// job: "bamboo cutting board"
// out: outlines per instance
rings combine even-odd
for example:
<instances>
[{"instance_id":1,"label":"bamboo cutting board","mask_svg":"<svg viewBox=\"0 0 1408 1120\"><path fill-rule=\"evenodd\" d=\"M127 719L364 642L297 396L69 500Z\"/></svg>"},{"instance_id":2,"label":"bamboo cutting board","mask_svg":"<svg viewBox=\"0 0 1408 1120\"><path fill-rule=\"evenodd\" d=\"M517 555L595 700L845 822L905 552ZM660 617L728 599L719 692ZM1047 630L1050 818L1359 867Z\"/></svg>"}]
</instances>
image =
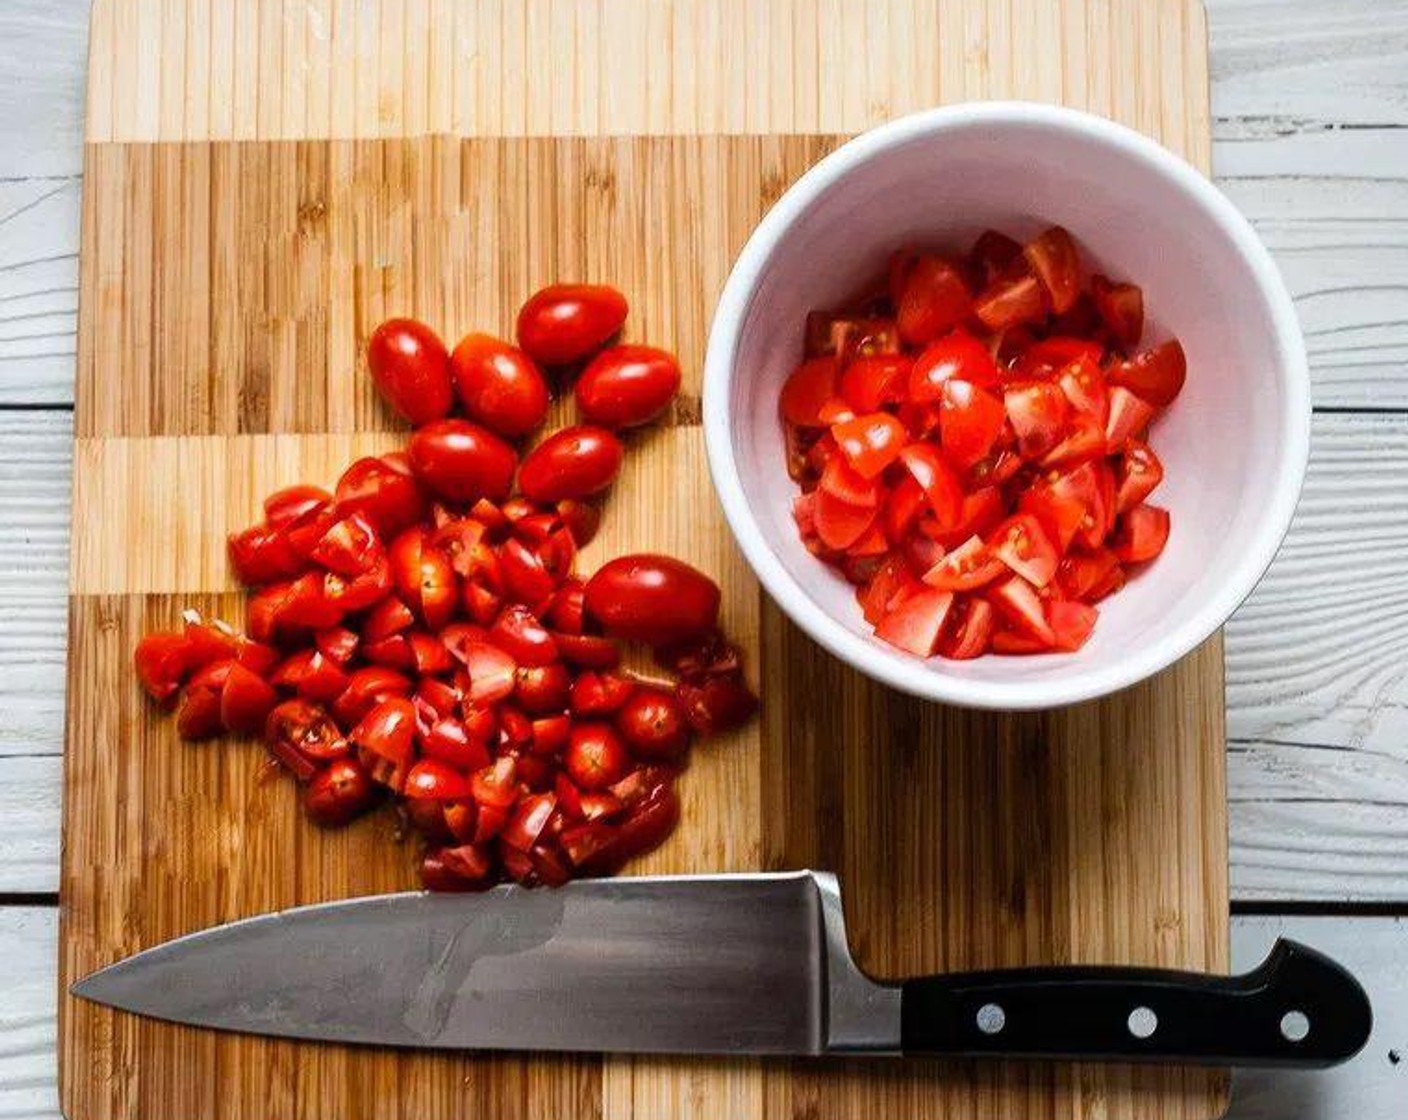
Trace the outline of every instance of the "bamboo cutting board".
<instances>
[{"instance_id":1,"label":"bamboo cutting board","mask_svg":"<svg viewBox=\"0 0 1408 1120\"><path fill-rule=\"evenodd\" d=\"M731 541L706 477L697 399L707 323L733 257L760 216L799 173L850 134L908 110L970 98L1009 96L1068 102L1132 123L1206 168L1209 135L1204 17L1197 0L235 0L98 0L93 6L83 240L62 910L62 982L171 936L273 908L413 886L414 850L395 842L389 813L328 836L302 823L291 782L256 783L262 752L254 743L183 744L138 695L129 655L141 631L173 623L187 604L238 619L240 605L223 556L224 533L253 519L262 493L297 480L330 482L355 455L397 447L405 435L375 397L360 359L364 337L387 314L417 314L452 339L472 328L509 332L515 307L536 285L556 279L611 280L633 300L628 336L677 348L687 376L672 422L635 440L588 567L607 553L650 546L695 561L726 587L725 625L745 642L766 703L763 723L695 752L680 832L636 871L704 871L813 866L840 872L857 958L877 975L1082 960L1225 970L1228 914L1221 643L1215 640L1155 681L1107 701L1048 715L1004 717L932 707L869 684L814 647L764 601ZM62 1107L73 1120L556 1118L1210 1117L1225 1105L1226 1077L1210 1071L890 1061L787 1062L460 1056L386 1052L227 1036L134 1019L64 997L61 1023Z\"/></svg>"}]
</instances>

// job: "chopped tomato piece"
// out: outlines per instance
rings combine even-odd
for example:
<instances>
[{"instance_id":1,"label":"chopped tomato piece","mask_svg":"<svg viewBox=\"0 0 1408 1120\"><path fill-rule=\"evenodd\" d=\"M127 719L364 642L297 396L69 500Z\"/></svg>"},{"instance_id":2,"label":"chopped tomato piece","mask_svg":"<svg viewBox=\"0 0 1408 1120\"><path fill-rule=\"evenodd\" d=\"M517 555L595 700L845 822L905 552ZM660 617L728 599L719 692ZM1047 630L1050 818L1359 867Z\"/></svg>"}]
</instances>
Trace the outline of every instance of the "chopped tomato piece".
<instances>
[{"instance_id":1,"label":"chopped tomato piece","mask_svg":"<svg viewBox=\"0 0 1408 1120\"><path fill-rule=\"evenodd\" d=\"M1137 285L1126 283L1114 283L1099 274L1091 277L1091 294L1094 305L1103 323L1113 336L1124 346L1137 345L1143 332L1144 318L1143 293Z\"/></svg>"},{"instance_id":2,"label":"chopped tomato piece","mask_svg":"<svg viewBox=\"0 0 1408 1120\"><path fill-rule=\"evenodd\" d=\"M940 639L938 651L942 656L955 660L973 659L988 652L997 615L990 603L980 598L966 598L955 603Z\"/></svg>"},{"instance_id":3,"label":"chopped tomato piece","mask_svg":"<svg viewBox=\"0 0 1408 1120\"><path fill-rule=\"evenodd\" d=\"M838 373L837 361L832 356L806 360L792 373L784 384L780 401L781 416L789 423L804 427L814 427L822 424L818 414L823 405L835 396Z\"/></svg>"},{"instance_id":4,"label":"chopped tomato piece","mask_svg":"<svg viewBox=\"0 0 1408 1120\"><path fill-rule=\"evenodd\" d=\"M1089 638L1095 626L1098 616L1098 609L1083 603L1065 600L1053 600L1048 604L1047 615L1054 637L1055 648L1066 651L1073 651L1081 648Z\"/></svg>"},{"instance_id":5,"label":"chopped tomato piece","mask_svg":"<svg viewBox=\"0 0 1408 1120\"><path fill-rule=\"evenodd\" d=\"M1119 570L1120 564L1118 558L1107 548L1101 547L1089 552L1073 552L1063 559L1058 569L1056 583L1061 592L1070 599L1081 600L1091 600L1093 590L1109 579L1111 573Z\"/></svg>"},{"instance_id":6,"label":"chopped tomato piece","mask_svg":"<svg viewBox=\"0 0 1408 1120\"><path fill-rule=\"evenodd\" d=\"M1039 459L1050 452L1060 444L1066 433L1070 406L1060 387L1050 382L1034 381L1009 384L1004 391L1004 405L1007 416L1017 436L1020 453L1026 459Z\"/></svg>"},{"instance_id":7,"label":"chopped tomato piece","mask_svg":"<svg viewBox=\"0 0 1408 1120\"><path fill-rule=\"evenodd\" d=\"M1166 543L1170 530L1170 519L1167 511L1159 507L1148 505L1139 505L1122 515L1117 524L1110 548L1123 563L1142 563L1153 559L1161 553Z\"/></svg>"},{"instance_id":8,"label":"chopped tomato piece","mask_svg":"<svg viewBox=\"0 0 1408 1120\"><path fill-rule=\"evenodd\" d=\"M840 396L858 413L872 413L887 405L897 403L902 399L913 361L901 354L859 356L848 363L841 375L838 390Z\"/></svg>"},{"instance_id":9,"label":"chopped tomato piece","mask_svg":"<svg viewBox=\"0 0 1408 1120\"><path fill-rule=\"evenodd\" d=\"M985 283L989 284L1006 273L1009 268L1022 254L1022 247L1018 242L998 231L990 229L984 231L977 239L969 254L969 258L980 273Z\"/></svg>"},{"instance_id":10,"label":"chopped tomato piece","mask_svg":"<svg viewBox=\"0 0 1408 1120\"><path fill-rule=\"evenodd\" d=\"M1104 376L1097 362L1081 356L1061 369L1057 377L1057 383L1073 409L1091 416L1101 425L1105 425L1109 411L1109 395Z\"/></svg>"},{"instance_id":11,"label":"chopped tomato piece","mask_svg":"<svg viewBox=\"0 0 1408 1120\"><path fill-rule=\"evenodd\" d=\"M1110 391L1108 416L1105 426L1105 437L1107 445L1113 450L1121 447L1129 440L1141 435L1155 415L1155 408L1124 386L1117 386Z\"/></svg>"},{"instance_id":12,"label":"chopped tomato piece","mask_svg":"<svg viewBox=\"0 0 1408 1120\"><path fill-rule=\"evenodd\" d=\"M1079 530L1087 512L1086 507L1081 501L1068 494L1057 493L1049 482L1039 481L1023 493L1018 503L1019 510L1036 518L1059 553L1065 553Z\"/></svg>"},{"instance_id":13,"label":"chopped tomato piece","mask_svg":"<svg viewBox=\"0 0 1408 1120\"><path fill-rule=\"evenodd\" d=\"M950 380L943 384L940 422L942 443L945 451L958 466L969 466L986 456L1003 430L1007 418L1002 401L988 392L966 381Z\"/></svg>"},{"instance_id":14,"label":"chopped tomato piece","mask_svg":"<svg viewBox=\"0 0 1408 1120\"><path fill-rule=\"evenodd\" d=\"M988 599L1013 628L1023 635L1044 643L1047 648L1054 643L1054 635L1046 619L1043 602L1032 585L1019 575L1014 575L986 592Z\"/></svg>"},{"instance_id":15,"label":"chopped tomato piece","mask_svg":"<svg viewBox=\"0 0 1408 1120\"><path fill-rule=\"evenodd\" d=\"M1150 446L1138 440L1130 439L1125 445L1124 453L1120 460L1116 506L1117 512L1123 514L1142 503L1161 483L1164 473L1161 462Z\"/></svg>"},{"instance_id":16,"label":"chopped tomato piece","mask_svg":"<svg viewBox=\"0 0 1408 1120\"><path fill-rule=\"evenodd\" d=\"M1171 339L1110 367L1105 376L1111 384L1123 386L1157 407L1165 407L1174 401L1186 381L1186 357L1179 340Z\"/></svg>"},{"instance_id":17,"label":"chopped tomato piece","mask_svg":"<svg viewBox=\"0 0 1408 1120\"><path fill-rule=\"evenodd\" d=\"M908 434L903 424L891 414L884 412L872 412L835 425L831 429L842 452L852 467L865 478L873 479L898 457L908 441Z\"/></svg>"},{"instance_id":18,"label":"chopped tomato piece","mask_svg":"<svg viewBox=\"0 0 1408 1120\"><path fill-rule=\"evenodd\" d=\"M828 495L845 504L873 509L879 505L881 498L881 487L875 479L868 478L849 466L843 456L837 456L830 460L822 474L818 488L819 492Z\"/></svg>"},{"instance_id":19,"label":"chopped tomato piece","mask_svg":"<svg viewBox=\"0 0 1408 1120\"><path fill-rule=\"evenodd\" d=\"M960 329L948 334L927 346L915 360L909 374L908 387L909 399L918 402L940 401L943 396L943 384L950 379L959 379L981 387L992 388L998 385L998 370L989 348L970 334Z\"/></svg>"},{"instance_id":20,"label":"chopped tomato piece","mask_svg":"<svg viewBox=\"0 0 1408 1120\"><path fill-rule=\"evenodd\" d=\"M998 331L1041 320L1047 313L1046 297L1040 282L1035 276L1028 275L1008 280L1000 280L991 285L979 296L974 305L974 314L988 330Z\"/></svg>"},{"instance_id":21,"label":"chopped tomato piece","mask_svg":"<svg viewBox=\"0 0 1408 1120\"><path fill-rule=\"evenodd\" d=\"M981 587L995 580L1007 570L1006 566L977 536L973 536L941 559L922 576L923 583L940 590L967 591Z\"/></svg>"},{"instance_id":22,"label":"chopped tomato piece","mask_svg":"<svg viewBox=\"0 0 1408 1120\"><path fill-rule=\"evenodd\" d=\"M860 540L878 519L878 510L873 506L852 505L825 489L816 491L815 524L818 538L829 548L836 550L846 550Z\"/></svg>"},{"instance_id":23,"label":"chopped tomato piece","mask_svg":"<svg viewBox=\"0 0 1408 1120\"><path fill-rule=\"evenodd\" d=\"M1096 418L1086 413L1076 413L1072 419L1065 438L1041 458L1041 464L1045 467L1064 465L1100 458L1106 453L1107 444L1105 432Z\"/></svg>"},{"instance_id":24,"label":"chopped tomato piece","mask_svg":"<svg viewBox=\"0 0 1408 1120\"><path fill-rule=\"evenodd\" d=\"M1020 352L1012 363L1008 373L1012 380L1048 380L1068 366L1077 362L1088 362L1098 366L1105 348L1098 342L1062 335L1054 335L1033 342Z\"/></svg>"},{"instance_id":25,"label":"chopped tomato piece","mask_svg":"<svg viewBox=\"0 0 1408 1120\"><path fill-rule=\"evenodd\" d=\"M961 514L965 494L961 481L937 448L930 444L918 443L907 447L900 453L900 459L920 488L935 518L942 527L953 527Z\"/></svg>"},{"instance_id":26,"label":"chopped tomato piece","mask_svg":"<svg viewBox=\"0 0 1408 1120\"><path fill-rule=\"evenodd\" d=\"M1023 255L1044 287L1052 310L1058 314L1064 313L1073 306L1080 292L1079 260L1074 241L1064 228L1058 226L1049 228L1024 247Z\"/></svg>"},{"instance_id":27,"label":"chopped tomato piece","mask_svg":"<svg viewBox=\"0 0 1408 1120\"><path fill-rule=\"evenodd\" d=\"M896 306L899 333L904 342L911 345L923 345L951 330L966 318L972 305L972 298L961 268L956 262L931 254L924 254L915 259L904 273Z\"/></svg>"},{"instance_id":28,"label":"chopped tomato piece","mask_svg":"<svg viewBox=\"0 0 1408 1120\"><path fill-rule=\"evenodd\" d=\"M954 600L953 593L930 588L923 588L906 597L889 611L876 628L877 637L898 648L921 657L929 657L934 653L946 618Z\"/></svg>"},{"instance_id":29,"label":"chopped tomato piece","mask_svg":"<svg viewBox=\"0 0 1408 1120\"><path fill-rule=\"evenodd\" d=\"M1019 514L1003 522L988 541L988 549L1010 569L1038 588L1044 587L1055 575L1059 559L1056 549L1035 517L1029 514Z\"/></svg>"}]
</instances>

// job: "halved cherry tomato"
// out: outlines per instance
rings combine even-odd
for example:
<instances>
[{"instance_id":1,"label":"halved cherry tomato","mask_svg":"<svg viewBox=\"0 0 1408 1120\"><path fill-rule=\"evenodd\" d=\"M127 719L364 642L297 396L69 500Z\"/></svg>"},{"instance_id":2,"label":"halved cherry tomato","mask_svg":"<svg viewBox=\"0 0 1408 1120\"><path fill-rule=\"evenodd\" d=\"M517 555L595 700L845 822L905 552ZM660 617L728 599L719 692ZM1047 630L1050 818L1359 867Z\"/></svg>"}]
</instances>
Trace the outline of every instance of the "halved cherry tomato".
<instances>
[{"instance_id":1,"label":"halved cherry tomato","mask_svg":"<svg viewBox=\"0 0 1408 1120\"><path fill-rule=\"evenodd\" d=\"M590 425L577 425L559 430L537 445L525 458L519 473L519 486L524 495L534 501L549 503L567 499L579 499L600 493L613 484L620 472L624 450L618 438L606 429Z\"/></svg>"},{"instance_id":2,"label":"halved cherry tomato","mask_svg":"<svg viewBox=\"0 0 1408 1120\"><path fill-rule=\"evenodd\" d=\"M553 284L534 293L523 306L517 318L517 337L520 347L539 363L550 366L574 363L589 357L619 331L628 313L627 300L617 289L603 285L573 284Z\"/></svg>"},{"instance_id":3,"label":"halved cherry tomato","mask_svg":"<svg viewBox=\"0 0 1408 1120\"><path fill-rule=\"evenodd\" d=\"M449 360L457 394L468 418L500 436L511 439L525 435L542 424L549 406L549 393L546 381L534 361L521 350L489 335L469 334L457 344Z\"/></svg>"},{"instance_id":4,"label":"halved cherry tomato","mask_svg":"<svg viewBox=\"0 0 1408 1120\"><path fill-rule=\"evenodd\" d=\"M557 660L558 652L554 638L527 606L516 603L505 608L488 632L488 639L511 655L519 666L545 666Z\"/></svg>"},{"instance_id":5,"label":"halved cherry tomato","mask_svg":"<svg viewBox=\"0 0 1408 1120\"><path fill-rule=\"evenodd\" d=\"M1111 549L1117 558L1125 563L1141 563L1154 559L1162 552L1170 532L1170 518L1168 512L1162 508L1145 504L1137 506L1121 515L1110 543Z\"/></svg>"},{"instance_id":6,"label":"halved cherry tomato","mask_svg":"<svg viewBox=\"0 0 1408 1120\"><path fill-rule=\"evenodd\" d=\"M403 418L417 425L442 418L448 414L453 403L447 351L439 337L423 323L412 319L396 318L381 323L368 340L367 358L372 379L392 409Z\"/></svg>"},{"instance_id":7,"label":"halved cherry tomato","mask_svg":"<svg viewBox=\"0 0 1408 1120\"><path fill-rule=\"evenodd\" d=\"M640 345L617 345L601 352L591 361L578 379L574 389L580 413L587 422L610 428L632 427L650 422L665 410L678 392L682 378L679 362L672 353L653 347Z\"/></svg>"},{"instance_id":8,"label":"halved cherry tomato","mask_svg":"<svg viewBox=\"0 0 1408 1120\"><path fill-rule=\"evenodd\" d=\"M455 574L446 555L429 544L426 531L418 526L406 530L390 545L389 560L399 600L420 616L428 628L434 631L442 629L453 617L458 594Z\"/></svg>"},{"instance_id":9,"label":"halved cherry tomato","mask_svg":"<svg viewBox=\"0 0 1408 1120\"><path fill-rule=\"evenodd\" d=\"M452 501L468 503L484 497L497 502L508 496L517 464L517 456L512 447L490 431L466 420L446 419L422 426L413 435L409 445L410 462L417 476L435 493Z\"/></svg>"},{"instance_id":10,"label":"halved cherry tomato","mask_svg":"<svg viewBox=\"0 0 1408 1120\"><path fill-rule=\"evenodd\" d=\"M306 560L293 551L283 530L268 524L260 524L230 535L227 541L228 555L237 578L247 586L255 586L288 579L302 573L307 565Z\"/></svg>"},{"instance_id":11,"label":"halved cherry tomato","mask_svg":"<svg viewBox=\"0 0 1408 1120\"><path fill-rule=\"evenodd\" d=\"M279 528L296 522L328 505L332 500L332 495L320 487L304 484L295 484L274 492L264 499L262 504L266 522L270 527Z\"/></svg>"}]
</instances>

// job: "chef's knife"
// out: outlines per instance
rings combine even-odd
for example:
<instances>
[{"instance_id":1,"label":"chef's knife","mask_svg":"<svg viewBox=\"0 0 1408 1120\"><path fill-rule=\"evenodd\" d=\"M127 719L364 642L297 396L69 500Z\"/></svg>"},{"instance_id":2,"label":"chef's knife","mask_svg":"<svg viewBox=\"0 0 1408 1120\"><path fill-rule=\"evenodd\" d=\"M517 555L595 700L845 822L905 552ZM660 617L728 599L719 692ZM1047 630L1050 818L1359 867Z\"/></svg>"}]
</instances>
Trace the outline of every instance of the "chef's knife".
<instances>
[{"instance_id":1,"label":"chef's knife","mask_svg":"<svg viewBox=\"0 0 1408 1120\"><path fill-rule=\"evenodd\" d=\"M1372 1021L1368 1000L1357 982L1337 964L1309 948L1282 940L1256 971L1236 977L1125 967L1045 967L934 976L897 983L877 983L858 970L849 954L838 885L830 874L804 873L586 880L549 890L502 886L478 895L400 894L306 907L244 920L166 942L99 971L73 985L75 995L114 1007L185 1024L287 1037L408 1047L732 1054L907 1053L1098 1060L1323 1066L1348 1059L1366 1043Z\"/></svg>"}]
</instances>

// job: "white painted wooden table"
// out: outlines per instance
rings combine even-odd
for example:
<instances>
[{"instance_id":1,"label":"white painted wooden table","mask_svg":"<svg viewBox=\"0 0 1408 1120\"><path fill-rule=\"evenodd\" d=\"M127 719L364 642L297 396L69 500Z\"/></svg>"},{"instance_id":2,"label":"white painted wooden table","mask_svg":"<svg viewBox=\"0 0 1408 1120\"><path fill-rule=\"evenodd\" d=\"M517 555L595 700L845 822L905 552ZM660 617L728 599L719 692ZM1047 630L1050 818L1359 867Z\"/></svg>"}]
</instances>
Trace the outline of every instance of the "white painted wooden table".
<instances>
[{"instance_id":1,"label":"white painted wooden table","mask_svg":"<svg viewBox=\"0 0 1408 1120\"><path fill-rule=\"evenodd\" d=\"M1376 1033L1361 1057L1330 1074L1245 1074L1237 1079L1232 1116L1398 1120L1408 1116L1408 921L1408 807L1408 47L1408 0L1210 0L1216 176L1272 247L1295 296L1312 355L1316 410L1312 465L1296 524L1269 575L1228 628L1228 663L1234 963L1247 967L1279 933L1297 936L1330 952L1358 971L1376 1004ZM55 960L72 394L87 0L0 1L0 1119L55 1117Z\"/></svg>"}]
</instances>

